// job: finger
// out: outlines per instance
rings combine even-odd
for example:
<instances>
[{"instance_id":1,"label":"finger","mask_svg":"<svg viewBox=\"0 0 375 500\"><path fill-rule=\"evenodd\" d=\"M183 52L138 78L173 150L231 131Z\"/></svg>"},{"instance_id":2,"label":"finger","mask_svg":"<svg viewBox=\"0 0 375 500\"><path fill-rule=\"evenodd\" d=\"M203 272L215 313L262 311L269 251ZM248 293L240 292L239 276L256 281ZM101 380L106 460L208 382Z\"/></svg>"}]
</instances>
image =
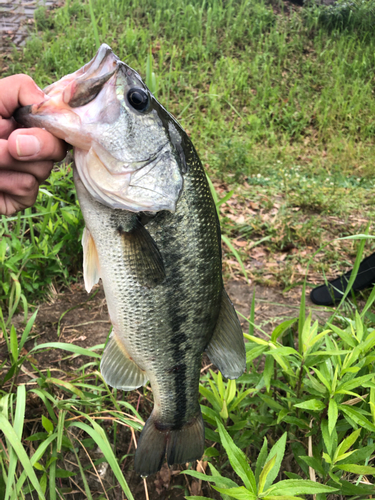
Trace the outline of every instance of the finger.
<instances>
[{"instance_id":1,"label":"finger","mask_svg":"<svg viewBox=\"0 0 375 500\"><path fill-rule=\"evenodd\" d=\"M3 139L7 139L13 130L15 130L16 126L14 119L2 119L0 115L0 138Z\"/></svg>"},{"instance_id":2,"label":"finger","mask_svg":"<svg viewBox=\"0 0 375 500\"><path fill-rule=\"evenodd\" d=\"M8 147L8 141L0 140L0 172L12 171L15 173L21 173L29 174L35 177L39 183L44 182L48 177L53 166L53 160L23 161L16 160L9 152ZM0 188L2 191L2 186L0 182Z\"/></svg>"},{"instance_id":3,"label":"finger","mask_svg":"<svg viewBox=\"0 0 375 500\"><path fill-rule=\"evenodd\" d=\"M36 84L31 77L23 74L20 74L0 79L0 115L4 118L10 118L18 107L39 103L48 98Z\"/></svg>"},{"instance_id":4,"label":"finger","mask_svg":"<svg viewBox=\"0 0 375 500\"><path fill-rule=\"evenodd\" d=\"M21 209L31 206L35 203L38 192L38 182L35 177L29 174L9 171L0 171L0 184L1 188L0 195L0 214L10 215Z\"/></svg>"},{"instance_id":5,"label":"finger","mask_svg":"<svg viewBox=\"0 0 375 500\"><path fill-rule=\"evenodd\" d=\"M68 146L62 140L58 139L44 129L32 128L30 129L17 129L8 137L8 148L10 153L16 160L23 161L51 160L60 161L66 156Z\"/></svg>"}]
</instances>

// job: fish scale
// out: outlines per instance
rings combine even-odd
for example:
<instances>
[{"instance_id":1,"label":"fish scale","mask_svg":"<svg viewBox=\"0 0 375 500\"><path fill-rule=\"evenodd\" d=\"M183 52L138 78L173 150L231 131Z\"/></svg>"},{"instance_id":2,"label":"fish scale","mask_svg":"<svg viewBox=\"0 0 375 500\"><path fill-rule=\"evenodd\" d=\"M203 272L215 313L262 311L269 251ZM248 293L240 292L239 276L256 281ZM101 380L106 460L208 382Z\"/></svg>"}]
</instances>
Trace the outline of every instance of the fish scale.
<instances>
[{"instance_id":1,"label":"fish scale","mask_svg":"<svg viewBox=\"0 0 375 500\"><path fill-rule=\"evenodd\" d=\"M151 94L137 73L117 58L108 46L103 44L94 59L83 68L48 87L49 99L38 105L21 108L16 115L17 121L27 126L43 127L73 145L75 161L74 180L86 226L83 236L85 286L89 292L93 285L102 279L113 330L104 351L101 362L101 372L106 383L121 390L132 390L150 382L153 392L154 408L141 433L135 457L135 470L146 477L160 469L165 458L169 465L200 459L204 450L204 427L199 402L199 382L202 352L206 352L225 377L235 379L245 371L246 361L242 330L234 309L223 287L222 275L220 226L216 209L202 165L191 141L178 123Z\"/></svg>"}]
</instances>

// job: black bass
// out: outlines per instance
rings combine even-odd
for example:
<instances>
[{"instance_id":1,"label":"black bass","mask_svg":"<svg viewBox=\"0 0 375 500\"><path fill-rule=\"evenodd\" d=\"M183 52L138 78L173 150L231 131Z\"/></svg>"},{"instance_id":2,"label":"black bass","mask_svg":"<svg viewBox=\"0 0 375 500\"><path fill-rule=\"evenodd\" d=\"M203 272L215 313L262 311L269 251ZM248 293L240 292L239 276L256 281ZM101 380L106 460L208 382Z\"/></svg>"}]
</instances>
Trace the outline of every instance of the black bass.
<instances>
[{"instance_id":1,"label":"black bass","mask_svg":"<svg viewBox=\"0 0 375 500\"><path fill-rule=\"evenodd\" d=\"M26 126L42 127L74 146L75 168L74 179L86 226L82 239L84 254L84 278L87 291L102 278L113 331L101 359L101 371L105 381L111 386L125 390L135 389L150 381L154 398L154 408L140 436L135 457L135 470L143 476L159 471L166 456L168 464L185 463L201 458L204 450L204 426L199 404L199 382L202 352L206 352L225 377L234 379L245 371L245 349L241 327L232 304L223 288L220 228L216 210L202 165L192 143L177 121L165 110L150 92L138 74L118 58L107 45L102 45L93 60L74 73L66 76L46 89L49 98L41 104L24 107L17 111L16 120Z\"/></svg>"}]
</instances>

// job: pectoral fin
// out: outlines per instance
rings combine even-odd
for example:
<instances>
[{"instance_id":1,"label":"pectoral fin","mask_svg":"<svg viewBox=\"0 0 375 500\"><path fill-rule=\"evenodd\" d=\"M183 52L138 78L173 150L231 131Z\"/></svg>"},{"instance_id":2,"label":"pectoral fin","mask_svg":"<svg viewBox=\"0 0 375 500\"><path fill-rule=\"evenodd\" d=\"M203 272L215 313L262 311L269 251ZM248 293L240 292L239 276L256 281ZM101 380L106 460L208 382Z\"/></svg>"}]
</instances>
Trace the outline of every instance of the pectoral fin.
<instances>
[{"instance_id":1,"label":"pectoral fin","mask_svg":"<svg viewBox=\"0 0 375 500\"><path fill-rule=\"evenodd\" d=\"M213 336L206 350L206 352L210 359L222 373L226 378L233 379L237 378L242 375L246 368L246 355L243 335L241 326L233 306L225 290L223 288L221 307L218 319Z\"/></svg>"},{"instance_id":2,"label":"pectoral fin","mask_svg":"<svg viewBox=\"0 0 375 500\"><path fill-rule=\"evenodd\" d=\"M90 231L85 227L83 233L82 237L83 255L83 269L85 288L87 292L90 292L93 286L99 281L100 275L100 268L98 255L94 240L91 235Z\"/></svg>"},{"instance_id":3,"label":"pectoral fin","mask_svg":"<svg viewBox=\"0 0 375 500\"><path fill-rule=\"evenodd\" d=\"M118 230L123 239L124 249L124 258L141 285L149 288L153 288L162 282L165 277L165 271L162 257L158 248L154 240L142 224L138 222L135 228L129 232L122 231L120 227Z\"/></svg>"},{"instance_id":4,"label":"pectoral fin","mask_svg":"<svg viewBox=\"0 0 375 500\"><path fill-rule=\"evenodd\" d=\"M148 379L145 372L130 358L121 342L116 335L117 334L112 333L103 354L100 367L103 377L107 384L113 387L124 390L133 390L145 384Z\"/></svg>"}]
</instances>

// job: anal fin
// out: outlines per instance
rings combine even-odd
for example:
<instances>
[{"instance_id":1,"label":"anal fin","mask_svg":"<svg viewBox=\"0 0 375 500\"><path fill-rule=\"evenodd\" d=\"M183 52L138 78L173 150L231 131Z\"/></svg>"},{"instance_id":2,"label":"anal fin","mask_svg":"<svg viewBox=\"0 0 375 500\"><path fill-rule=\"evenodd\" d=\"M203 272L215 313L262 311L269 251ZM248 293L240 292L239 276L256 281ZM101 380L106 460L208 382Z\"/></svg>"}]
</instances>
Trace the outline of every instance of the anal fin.
<instances>
[{"instance_id":1,"label":"anal fin","mask_svg":"<svg viewBox=\"0 0 375 500\"><path fill-rule=\"evenodd\" d=\"M142 386L146 383L148 379L145 372L129 357L116 334L112 333L103 354L100 366L101 372L106 383L113 387L124 390L132 390Z\"/></svg>"},{"instance_id":2,"label":"anal fin","mask_svg":"<svg viewBox=\"0 0 375 500\"><path fill-rule=\"evenodd\" d=\"M93 286L99 281L100 275L100 270L99 259L97 251L94 240L89 230L85 226L82 237L83 255L83 269L85 288L87 292L90 292Z\"/></svg>"},{"instance_id":3,"label":"anal fin","mask_svg":"<svg viewBox=\"0 0 375 500\"><path fill-rule=\"evenodd\" d=\"M136 226L131 232L119 231L123 239L124 249L124 257L138 281L141 285L149 288L153 288L162 282L165 277L165 271L162 257L158 248L152 237L144 226L138 221Z\"/></svg>"},{"instance_id":4,"label":"anal fin","mask_svg":"<svg viewBox=\"0 0 375 500\"><path fill-rule=\"evenodd\" d=\"M246 366L246 354L242 329L233 305L230 300L225 290L223 288L221 307L214 333L208 346L206 352L210 359L222 373L226 378L233 379L237 378L244 373Z\"/></svg>"}]
</instances>

